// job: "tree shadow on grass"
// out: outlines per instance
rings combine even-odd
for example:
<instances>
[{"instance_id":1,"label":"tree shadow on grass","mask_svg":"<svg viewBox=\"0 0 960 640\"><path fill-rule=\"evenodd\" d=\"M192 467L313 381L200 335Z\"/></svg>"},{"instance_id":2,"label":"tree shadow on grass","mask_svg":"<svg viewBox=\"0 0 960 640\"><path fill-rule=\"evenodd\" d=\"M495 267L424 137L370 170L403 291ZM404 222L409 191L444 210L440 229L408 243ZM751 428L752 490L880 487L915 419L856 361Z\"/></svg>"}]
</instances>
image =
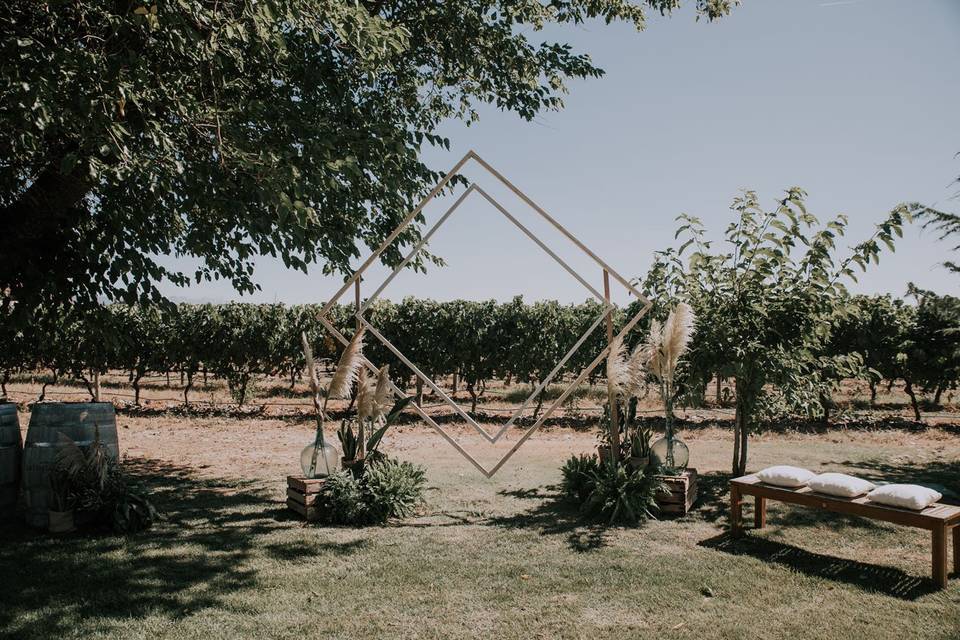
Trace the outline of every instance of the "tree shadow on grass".
<instances>
[{"instance_id":1,"label":"tree shadow on grass","mask_svg":"<svg viewBox=\"0 0 960 640\"><path fill-rule=\"evenodd\" d=\"M3 577L3 604L0 608L0 637L45 638L73 635L87 618L97 618L97 625L124 625L128 620L157 615L176 620L206 608L224 606L222 599L233 592L257 586L257 575L248 562L266 533L301 526L266 489L246 483L199 479L188 468L150 460L136 459L125 462L128 473L147 487L163 518L153 529L132 536L84 535L56 538L28 529L17 520L0 526L0 573ZM277 549L276 554L285 559L296 558L298 549ZM311 547L302 553L315 553Z\"/></svg>"},{"instance_id":2,"label":"tree shadow on grass","mask_svg":"<svg viewBox=\"0 0 960 640\"><path fill-rule=\"evenodd\" d=\"M491 517L485 522L489 525L511 529L536 529L543 535L565 535L568 546L576 552L587 552L599 549L607 545L609 535L614 528L599 523L586 521L576 505L565 499L557 485L551 485L546 487L498 492L499 495L532 501L536 503L526 510L512 515Z\"/></svg>"},{"instance_id":3,"label":"tree shadow on grass","mask_svg":"<svg viewBox=\"0 0 960 640\"><path fill-rule=\"evenodd\" d=\"M765 562L775 563L805 575L845 583L867 591L874 592L905 600L914 600L937 591L937 587L930 578L911 575L899 569L817 554L788 544L749 535L739 539L732 538L728 532L697 543L702 547L719 551L736 556L749 556Z\"/></svg>"}]
</instances>

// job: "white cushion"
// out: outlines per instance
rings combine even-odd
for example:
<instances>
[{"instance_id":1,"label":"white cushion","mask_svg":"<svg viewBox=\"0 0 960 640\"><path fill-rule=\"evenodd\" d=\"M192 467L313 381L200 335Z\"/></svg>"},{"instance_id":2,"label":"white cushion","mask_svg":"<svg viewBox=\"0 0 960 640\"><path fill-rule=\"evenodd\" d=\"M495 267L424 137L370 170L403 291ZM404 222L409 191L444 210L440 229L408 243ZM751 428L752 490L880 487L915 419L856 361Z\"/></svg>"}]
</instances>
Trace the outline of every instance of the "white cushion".
<instances>
[{"instance_id":1,"label":"white cushion","mask_svg":"<svg viewBox=\"0 0 960 640\"><path fill-rule=\"evenodd\" d=\"M867 496L870 501L885 505L916 510L922 510L941 499L942 494L932 489L918 485L900 484L889 484L874 489Z\"/></svg>"},{"instance_id":2,"label":"white cushion","mask_svg":"<svg viewBox=\"0 0 960 640\"><path fill-rule=\"evenodd\" d=\"M863 495L876 488L874 484L860 478L840 473L824 473L816 476L808 483L809 488L816 492L833 496L850 498Z\"/></svg>"},{"instance_id":3,"label":"white cushion","mask_svg":"<svg viewBox=\"0 0 960 640\"><path fill-rule=\"evenodd\" d=\"M779 465L766 468L756 473L756 475L762 482L773 485L791 488L796 488L805 486L809 481L815 477L815 474L805 469L787 465Z\"/></svg>"}]
</instances>

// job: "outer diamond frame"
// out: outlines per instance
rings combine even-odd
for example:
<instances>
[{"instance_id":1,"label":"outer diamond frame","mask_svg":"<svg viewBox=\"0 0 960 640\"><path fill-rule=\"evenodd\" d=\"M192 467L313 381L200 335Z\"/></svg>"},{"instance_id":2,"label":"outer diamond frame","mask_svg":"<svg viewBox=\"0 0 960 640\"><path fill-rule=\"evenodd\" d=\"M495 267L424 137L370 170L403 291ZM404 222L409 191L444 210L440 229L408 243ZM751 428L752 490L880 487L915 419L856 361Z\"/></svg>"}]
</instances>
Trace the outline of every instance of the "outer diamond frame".
<instances>
[{"instance_id":1,"label":"outer diamond frame","mask_svg":"<svg viewBox=\"0 0 960 640\"><path fill-rule=\"evenodd\" d=\"M467 189L417 243L401 263L362 305L356 311L354 318L395 355L489 442L496 443L536 397L553 379L566 363L614 308L607 295L602 295L490 195L474 182ZM603 303L603 311L549 374L532 392L506 423L492 436L467 414L428 377L405 356L364 317L364 313L390 283L414 257L470 194L475 191L480 194ZM345 346L349 341L329 320L329 312L346 292L413 221L422 210L449 182L468 161L473 160L509 189L589 257L608 274L644 303L640 311L632 317L615 337L620 338L626 335L649 310L653 303L633 286L501 174L471 150L449 171L426 197L406 217L324 306L320 314L320 322ZM424 421L439 433L482 473L490 478L505 464L527 439L535 433L566 399L592 372L606 357L610 349L609 343L601 352L523 434L515 445L490 469L484 467L434 421L432 417L416 405L411 405ZM375 365L364 358L364 365L375 372ZM403 395L402 391L391 382L393 394Z\"/></svg>"}]
</instances>

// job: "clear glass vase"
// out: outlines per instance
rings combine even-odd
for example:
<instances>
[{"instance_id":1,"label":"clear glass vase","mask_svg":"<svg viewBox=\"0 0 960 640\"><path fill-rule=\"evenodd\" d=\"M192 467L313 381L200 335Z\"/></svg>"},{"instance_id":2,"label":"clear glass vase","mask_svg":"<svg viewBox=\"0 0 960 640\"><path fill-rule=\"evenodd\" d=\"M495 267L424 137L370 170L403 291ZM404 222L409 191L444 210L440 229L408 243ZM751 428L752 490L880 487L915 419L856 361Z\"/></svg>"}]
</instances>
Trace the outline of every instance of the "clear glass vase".
<instances>
[{"instance_id":1,"label":"clear glass vase","mask_svg":"<svg viewBox=\"0 0 960 640\"><path fill-rule=\"evenodd\" d=\"M325 477L339 470L341 466L341 454L338 448L326 440L322 445L312 442L302 449L300 456L301 468L305 477L311 478L316 478ZM317 452L314 472L311 474L311 463L313 458L315 447Z\"/></svg>"},{"instance_id":2,"label":"clear glass vase","mask_svg":"<svg viewBox=\"0 0 960 640\"><path fill-rule=\"evenodd\" d=\"M689 448L685 443L675 436L665 436L656 441L651 448L651 457L656 465L662 467L665 471L672 472L679 472L685 470L689 462Z\"/></svg>"}]
</instances>

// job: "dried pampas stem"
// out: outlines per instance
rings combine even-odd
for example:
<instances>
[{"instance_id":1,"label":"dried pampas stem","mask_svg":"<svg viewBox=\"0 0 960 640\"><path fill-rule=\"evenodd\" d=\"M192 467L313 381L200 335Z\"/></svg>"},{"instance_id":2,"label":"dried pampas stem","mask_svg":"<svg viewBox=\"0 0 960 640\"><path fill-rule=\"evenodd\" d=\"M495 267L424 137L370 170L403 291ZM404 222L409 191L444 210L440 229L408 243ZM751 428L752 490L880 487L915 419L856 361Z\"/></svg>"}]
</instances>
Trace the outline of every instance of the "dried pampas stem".
<instances>
[{"instance_id":1,"label":"dried pampas stem","mask_svg":"<svg viewBox=\"0 0 960 640\"><path fill-rule=\"evenodd\" d=\"M319 395L319 382L317 378L314 357L308 338L305 332L301 332L301 336L302 346L306 365L308 381L311 389L315 397Z\"/></svg>"},{"instance_id":2,"label":"dried pampas stem","mask_svg":"<svg viewBox=\"0 0 960 640\"><path fill-rule=\"evenodd\" d=\"M363 344L364 330L360 329L354 336L345 349L338 363L335 373L328 389L327 398L344 398L349 397L351 388L356 380L361 364L361 352Z\"/></svg>"},{"instance_id":3,"label":"dried pampas stem","mask_svg":"<svg viewBox=\"0 0 960 640\"><path fill-rule=\"evenodd\" d=\"M389 372L390 364L383 366L378 373L374 398L375 417L381 417L386 411L388 402L391 394Z\"/></svg>"},{"instance_id":4,"label":"dried pampas stem","mask_svg":"<svg viewBox=\"0 0 960 640\"><path fill-rule=\"evenodd\" d=\"M630 384L630 377L629 366L626 357L626 348L623 342L622 338L618 337L611 342L610 347L610 351L607 358L606 369L608 383L614 392L621 395L625 393Z\"/></svg>"},{"instance_id":5,"label":"dried pampas stem","mask_svg":"<svg viewBox=\"0 0 960 640\"><path fill-rule=\"evenodd\" d=\"M361 421L375 418L376 409L375 404L374 382L370 377L366 369L362 368L359 372L357 380L358 389L357 398L357 411L358 417Z\"/></svg>"},{"instance_id":6,"label":"dried pampas stem","mask_svg":"<svg viewBox=\"0 0 960 640\"><path fill-rule=\"evenodd\" d=\"M676 369L680 357L687 351L693 331L695 317L691 308L688 304L681 302L670 312L663 330L662 349L664 355L666 368L664 372L671 380Z\"/></svg>"}]
</instances>

